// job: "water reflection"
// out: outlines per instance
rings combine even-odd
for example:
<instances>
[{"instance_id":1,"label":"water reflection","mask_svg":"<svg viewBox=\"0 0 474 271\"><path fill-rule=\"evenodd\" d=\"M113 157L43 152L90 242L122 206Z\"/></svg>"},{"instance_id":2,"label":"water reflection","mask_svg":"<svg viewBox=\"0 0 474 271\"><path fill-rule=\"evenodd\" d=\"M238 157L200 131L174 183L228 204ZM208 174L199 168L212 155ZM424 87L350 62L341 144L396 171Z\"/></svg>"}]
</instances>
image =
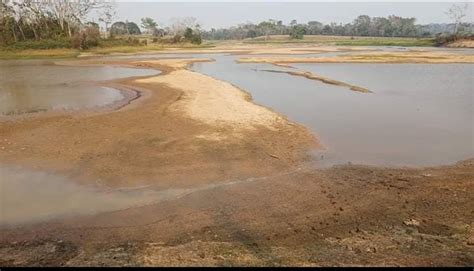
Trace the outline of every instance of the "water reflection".
<instances>
[{"instance_id":1,"label":"water reflection","mask_svg":"<svg viewBox=\"0 0 474 271\"><path fill-rule=\"evenodd\" d=\"M325 84L321 82L279 73L270 73L261 71L267 69L286 69L268 64L236 64L234 56L215 56L215 63L194 63L193 69L220 79L228 81L250 92L257 103L267 106L312 129L320 138L327 149L324 153L318 152L316 156L320 165L331 165L351 162L366 164L398 166L422 166L446 164L469 158L474 157L473 86L474 65L468 64L293 64L292 66L344 82L365 87L374 92L370 94L357 93L341 87Z\"/></svg>"},{"instance_id":2,"label":"water reflection","mask_svg":"<svg viewBox=\"0 0 474 271\"><path fill-rule=\"evenodd\" d=\"M120 100L124 98L121 92L115 89L97 86L94 82L134 76L145 76L159 73L153 70L112 67L102 67L98 66L90 67L66 66L58 66L49 62L41 61L0 61L0 114L7 115L52 110L67 110L83 108L88 108L110 104Z\"/></svg>"}]
</instances>

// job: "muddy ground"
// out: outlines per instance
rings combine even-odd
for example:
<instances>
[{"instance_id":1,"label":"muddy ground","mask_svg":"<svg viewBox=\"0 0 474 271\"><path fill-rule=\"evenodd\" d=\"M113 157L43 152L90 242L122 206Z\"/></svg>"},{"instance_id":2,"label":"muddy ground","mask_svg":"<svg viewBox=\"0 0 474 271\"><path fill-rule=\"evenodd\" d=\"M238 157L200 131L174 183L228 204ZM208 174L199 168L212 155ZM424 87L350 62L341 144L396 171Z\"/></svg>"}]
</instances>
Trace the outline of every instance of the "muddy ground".
<instances>
[{"instance_id":1,"label":"muddy ground","mask_svg":"<svg viewBox=\"0 0 474 271\"><path fill-rule=\"evenodd\" d=\"M344 165L323 169L315 167L307 150L319 147L317 138L305 128L268 109L253 104L248 96L217 80L187 71L182 64L151 62L129 63L114 62L105 64L158 68L164 71L161 78L133 78L109 83L139 91L141 96L129 105L113 111L58 114L40 114L24 118L7 120L0 123L1 148L0 163L62 174L80 185L100 185L113 189L151 185L156 189L189 189L188 193L152 204L103 213L61 217L48 221L0 227L0 266L283 266L288 265L311 266L406 266L472 266L474 262L474 160L462 161L453 165L429 168L385 168L360 165ZM212 106L214 87L225 88L236 95L225 97L230 106L215 107L216 116L194 111L197 101ZM178 88L167 80L197 80L185 89Z\"/></svg>"}]
</instances>

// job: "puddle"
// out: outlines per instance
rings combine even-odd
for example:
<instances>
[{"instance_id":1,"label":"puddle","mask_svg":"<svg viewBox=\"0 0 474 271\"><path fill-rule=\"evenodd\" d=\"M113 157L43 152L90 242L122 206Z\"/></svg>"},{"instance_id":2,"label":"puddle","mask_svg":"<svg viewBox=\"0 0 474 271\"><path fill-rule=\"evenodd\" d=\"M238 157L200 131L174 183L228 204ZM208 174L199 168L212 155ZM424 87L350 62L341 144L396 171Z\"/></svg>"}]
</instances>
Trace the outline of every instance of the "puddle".
<instances>
[{"instance_id":1,"label":"puddle","mask_svg":"<svg viewBox=\"0 0 474 271\"><path fill-rule=\"evenodd\" d=\"M0 166L1 177L0 182L0 226L14 226L29 223L37 223L60 217L69 217L79 215L91 215L110 211L114 211L151 204L182 197L192 193L242 183L261 180L269 177L263 177L213 183L193 188L157 190L150 186L131 188L116 189L112 190L93 186L82 186L65 177L40 171L28 170L20 167Z\"/></svg>"},{"instance_id":2,"label":"puddle","mask_svg":"<svg viewBox=\"0 0 474 271\"><path fill-rule=\"evenodd\" d=\"M94 82L137 76L147 76L159 73L154 70L113 67L97 67L59 66L43 61L0 61L0 114L7 115L54 110L70 110L103 106L117 102L125 98L123 94L118 90L95 85Z\"/></svg>"}]
</instances>

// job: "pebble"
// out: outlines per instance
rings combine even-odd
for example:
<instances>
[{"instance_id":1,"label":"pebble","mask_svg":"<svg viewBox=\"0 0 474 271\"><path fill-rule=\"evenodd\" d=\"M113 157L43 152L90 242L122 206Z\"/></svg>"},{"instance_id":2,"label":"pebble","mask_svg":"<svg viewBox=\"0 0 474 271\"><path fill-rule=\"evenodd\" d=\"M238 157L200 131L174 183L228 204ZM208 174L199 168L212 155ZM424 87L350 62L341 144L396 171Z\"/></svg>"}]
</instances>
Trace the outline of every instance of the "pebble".
<instances>
[{"instance_id":1,"label":"pebble","mask_svg":"<svg viewBox=\"0 0 474 271\"><path fill-rule=\"evenodd\" d=\"M413 219L408 219L403 222L403 223L408 226L419 226L420 224L421 223L417 220Z\"/></svg>"}]
</instances>

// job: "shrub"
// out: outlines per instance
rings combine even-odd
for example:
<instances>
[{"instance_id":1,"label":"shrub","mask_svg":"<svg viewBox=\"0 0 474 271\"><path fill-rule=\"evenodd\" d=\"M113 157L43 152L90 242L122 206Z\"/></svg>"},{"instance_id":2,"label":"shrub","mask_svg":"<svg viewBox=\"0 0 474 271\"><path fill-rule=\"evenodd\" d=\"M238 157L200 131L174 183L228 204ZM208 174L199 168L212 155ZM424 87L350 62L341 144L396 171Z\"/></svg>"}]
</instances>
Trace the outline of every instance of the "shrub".
<instances>
[{"instance_id":1,"label":"shrub","mask_svg":"<svg viewBox=\"0 0 474 271\"><path fill-rule=\"evenodd\" d=\"M100 37L100 32L98 28L96 27L91 26L87 26L82 30L74 35L73 39L72 40L72 44L73 48L77 48L83 50L98 46L99 45Z\"/></svg>"},{"instance_id":2,"label":"shrub","mask_svg":"<svg viewBox=\"0 0 474 271\"><path fill-rule=\"evenodd\" d=\"M176 43L181 42L182 38L182 36L178 34L177 34L173 36L172 41L174 43Z\"/></svg>"},{"instance_id":3,"label":"shrub","mask_svg":"<svg viewBox=\"0 0 474 271\"><path fill-rule=\"evenodd\" d=\"M202 38L200 34L194 34L192 38L191 39L191 43L196 44L201 44L202 42Z\"/></svg>"},{"instance_id":4,"label":"shrub","mask_svg":"<svg viewBox=\"0 0 474 271\"><path fill-rule=\"evenodd\" d=\"M297 26L293 26L291 30L290 35L289 35L291 39L303 39L305 32L306 32L304 27L299 25L295 25Z\"/></svg>"},{"instance_id":5,"label":"shrub","mask_svg":"<svg viewBox=\"0 0 474 271\"><path fill-rule=\"evenodd\" d=\"M128 45L135 46L140 45L140 40L136 38L130 37L128 37Z\"/></svg>"}]
</instances>

